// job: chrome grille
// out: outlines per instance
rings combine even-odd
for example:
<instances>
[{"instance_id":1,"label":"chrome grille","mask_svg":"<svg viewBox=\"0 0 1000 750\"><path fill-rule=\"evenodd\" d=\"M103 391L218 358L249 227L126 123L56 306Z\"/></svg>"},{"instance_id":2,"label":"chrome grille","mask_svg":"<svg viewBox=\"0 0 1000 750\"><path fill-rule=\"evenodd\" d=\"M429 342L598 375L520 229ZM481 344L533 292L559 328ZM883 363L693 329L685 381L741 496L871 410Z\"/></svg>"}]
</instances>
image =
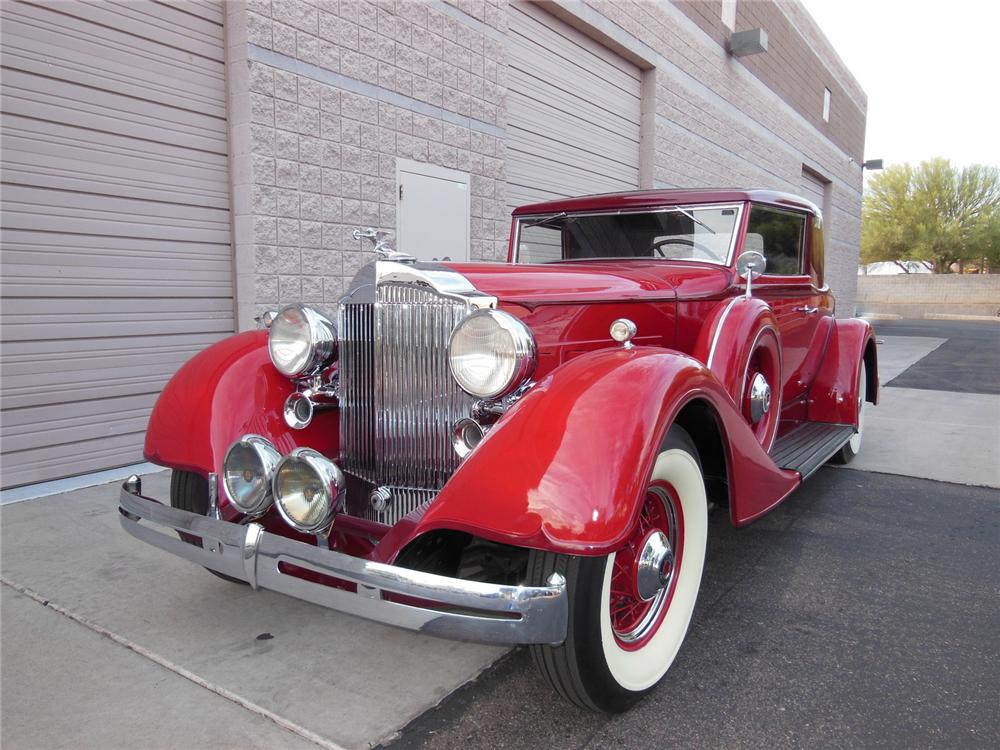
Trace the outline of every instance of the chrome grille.
<instances>
[{"instance_id":1,"label":"chrome grille","mask_svg":"<svg viewBox=\"0 0 1000 750\"><path fill-rule=\"evenodd\" d=\"M428 288L406 284L383 284L378 287L375 303L350 303L341 305L339 317L340 352L339 356L341 468L376 486L390 487L395 499L383 514L368 510L362 515L384 523L393 523L418 505L434 496L426 490L440 490L460 462L451 445L452 426L460 417L468 416L472 399L457 386L448 369L447 348L452 329L468 313L466 304L438 294Z\"/></svg>"}]
</instances>

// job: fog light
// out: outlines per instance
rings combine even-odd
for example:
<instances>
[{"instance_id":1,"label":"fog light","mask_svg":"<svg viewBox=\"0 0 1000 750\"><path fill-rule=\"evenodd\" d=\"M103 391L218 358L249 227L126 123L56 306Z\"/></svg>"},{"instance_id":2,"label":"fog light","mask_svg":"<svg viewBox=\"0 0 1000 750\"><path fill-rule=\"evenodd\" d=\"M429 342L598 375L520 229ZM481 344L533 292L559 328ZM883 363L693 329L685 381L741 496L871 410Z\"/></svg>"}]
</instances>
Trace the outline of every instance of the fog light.
<instances>
[{"instance_id":1,"label":"fog light","mask_svg":"<svg viewBox=\"0 0 1000 750\"><path fill-rule=\"evenodd\" d=\"M470 418L462 418L455 423L453 437L453 446L456 453L460 458L466 457L482 440L485 434L481 424Z\"/></svg>"},{"instance_id":2,"label":"fog light","mask_svg":"<svg viewBox=\"0 0 1000 750\"><path fill-rule=\"evenodd\" d=\"M345 482L344 475L336 464L314 450L307 448L298 448L280 461L274 474L273 489L275 504L280 514L289 525L298 530L307 533L314 533L324 530L331 524L343 501Z\"/></svg>"},{"instance_id":3,"label":"fog light","mask_svg":"<svg viewBox=\"0 0 1000 750\"><path fill-rule=\"evenodd\" d=\"M264 438L256 435L246 435L231 445L226 454L223 464L223 479L227 495L235 507L246 515L259 515L269 507L272 501L272 492L271 483L275 468L281 459L280 455L271 443Z\"/></svg>"}]
</instances>

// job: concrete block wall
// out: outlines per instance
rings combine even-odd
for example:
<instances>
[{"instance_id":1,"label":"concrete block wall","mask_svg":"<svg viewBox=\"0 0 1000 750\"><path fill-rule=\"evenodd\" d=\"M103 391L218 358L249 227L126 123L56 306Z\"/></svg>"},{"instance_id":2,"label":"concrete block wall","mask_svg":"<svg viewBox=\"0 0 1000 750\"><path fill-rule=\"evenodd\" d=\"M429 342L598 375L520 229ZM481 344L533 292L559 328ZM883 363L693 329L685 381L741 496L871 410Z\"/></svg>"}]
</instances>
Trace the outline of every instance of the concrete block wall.
<instances>
[{"instance_id":1,"label":"concrete block wall","mask_svg":"<svg viewBox=\"0 0 1000 750\"><path fill-rule=\"evenodd\" d=\"M858 276L858 289L857 306L859 314L894 315L910 319L940 316L972 316L1000 320L1000 274L901 274L892 276Z\"/></svg>"},{"instance_id":2,"label":"concrete block wall","mask_svg":"<svg viewBox=\"0 0 1000 750\"><path fill-rule=\"evenodd\" d=\"M236 263L254 267L240 289L240 328L252 327L255 314L296 300L333 306L356 271L373 257L367 245L351 237L358 225L395 230L396 157L400 157L469 172L472 192L472 260L504 259L509 220L505 215L505 156L506 7L494 2L435 3L349 0L250 0L245 5L232 3L228 11L234 27L245 21L245 59L233 64L246 67L246 111L231 114L248 118L248 143L242 154L249 177L241 187L252 209L252 230L239 236ZM242 79L230 72L231 84Z\"/></svg>"},{"instance_id":3,"label":"concrete block wall","mask_svg":"<svg viewBox=\"0 0 1000 750\"><path fill-rule=\"evenodd\" d=\"M333 305L356 270L373 257L350 233L360 224L395 229L395 161L401 157L470 172L472 192L472 259L493 260L505 257L509 218L504 208L508 9L506 0L465 0L418 2L411 0L250 0L228 5L230 109L239 317L240 329L251 327L254 314L294 300ZM861 184L860 153L847 151L759 76L726 54L720 42L677 4L624 0L550 0L542 6L646 69L644 121L645 154L654 161L643 168L643 187L733 186L778 188L800 193L803 165L828 180L827 243L828 280L838 298L838 314L853 313L860 228ZM810 37L809 48L818 49L821 35L808 18L776 3L771 11L784 14L785 28ZM864 99L854 80L844 90Z\"/></svg>"}]
</instances>

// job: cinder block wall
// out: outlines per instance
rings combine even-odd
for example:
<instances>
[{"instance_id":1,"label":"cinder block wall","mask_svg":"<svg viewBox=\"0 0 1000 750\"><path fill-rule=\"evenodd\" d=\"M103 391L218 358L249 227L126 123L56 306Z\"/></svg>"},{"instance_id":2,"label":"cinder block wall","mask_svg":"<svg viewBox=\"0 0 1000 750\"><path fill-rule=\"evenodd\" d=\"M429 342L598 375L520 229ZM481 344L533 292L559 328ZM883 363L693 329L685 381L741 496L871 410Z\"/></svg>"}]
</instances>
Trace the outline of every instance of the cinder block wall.
<instances>
[{"instance_id":1,"label":"cinder block wall","mask_svg":"<svg viewBox=\"0 0 1000 750\"><path fill-rule=\"evenodd\" d=\"M401 157L466 171L471 175L473 260L503 259L510 221L505 209L506 173L507 0L460 0L424 2L409 0L251 0L227 3L228 74L239 326L252 327L254 314L293 301L334 304L357 269L372 257L350 232L360 224L395 229L395 159ZM766 25L772 50L756 59L735 60L724 52L719 2L673 3L553 0L542 7L645 68L644 111L643 187L724 186L778 188L801 194L803 165L831 182L826 209L828 280L838 298L838 314L853 313L860 225L864 95L808 16L793 2L738 3L738 28ZM835 93L830 124L822 121L823 82Z\"/></svg>"},{"instance_id":2,"label":"cinder block wall","mask_svg":"<svg viewBox=\"0 0 1000 750\"><path fill-rule=\"evenodd\" d=\"M901 274L894 276L862 276L858 278L857 306L859 314L886 314L918 319L938 315L955 315L1000 318L1000 274L970 275L944 274Z\"/></svg>"}]
</instances>

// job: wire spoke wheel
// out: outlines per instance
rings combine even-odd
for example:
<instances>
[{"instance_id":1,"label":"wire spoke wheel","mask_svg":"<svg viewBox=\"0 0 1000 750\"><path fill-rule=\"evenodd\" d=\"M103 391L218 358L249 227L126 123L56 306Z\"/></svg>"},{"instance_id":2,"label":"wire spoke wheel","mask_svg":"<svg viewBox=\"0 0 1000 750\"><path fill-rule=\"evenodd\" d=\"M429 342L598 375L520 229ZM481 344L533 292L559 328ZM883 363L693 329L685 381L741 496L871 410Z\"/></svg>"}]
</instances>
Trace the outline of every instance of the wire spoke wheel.
<instances>
[{"instance_id":1,"label":"wire spoke wheel","mask_svg":"<svg viewBox=\"0 0 1000 750\"><path fill-rule=\"evenodd\" d=\"M707 501L702 470L693 441L683 429L673 425L664 438L626 538L618 549L605 557L563 555L551 552L532 551L529 557L529 581L536 586L556 571L566 579L570 610L566 641L558 646L538 645L529 648L541 673L562 696L582 708L608 712L622 712L648 693L666 674L686 635L700 585L707 538Z\"/></svg>"}]
</instances>

